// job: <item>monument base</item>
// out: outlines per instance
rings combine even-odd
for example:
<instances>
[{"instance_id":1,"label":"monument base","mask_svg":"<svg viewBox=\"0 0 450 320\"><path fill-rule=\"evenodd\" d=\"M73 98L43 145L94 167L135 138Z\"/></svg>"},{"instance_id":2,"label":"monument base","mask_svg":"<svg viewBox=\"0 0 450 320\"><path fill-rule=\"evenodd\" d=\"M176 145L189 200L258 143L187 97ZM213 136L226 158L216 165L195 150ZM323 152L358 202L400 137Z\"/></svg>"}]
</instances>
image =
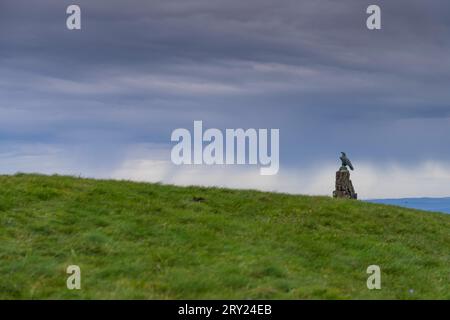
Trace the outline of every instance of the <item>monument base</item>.
<instances>
[{"instance_id":1,"label":"monument base","mask_svg":"<svg viewBox=\"0 0 450 320\"><path fill-rule=\"evenodd\" d=\"M347 169L346 167L341 167L336 173L336 183L335 187L336 189L333 193L333 197L336 198L357 199L357 193L355 193L352 182L350 179L350 173Z\"/></svg>"}]
</instances>

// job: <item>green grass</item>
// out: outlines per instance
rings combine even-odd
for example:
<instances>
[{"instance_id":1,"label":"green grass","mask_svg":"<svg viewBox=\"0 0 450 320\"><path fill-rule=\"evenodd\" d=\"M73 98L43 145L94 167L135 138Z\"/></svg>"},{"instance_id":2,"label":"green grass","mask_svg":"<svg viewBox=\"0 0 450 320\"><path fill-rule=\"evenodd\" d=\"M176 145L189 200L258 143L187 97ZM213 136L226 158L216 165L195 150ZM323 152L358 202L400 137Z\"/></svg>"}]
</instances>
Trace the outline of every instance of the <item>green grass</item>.
<instances>
[{"instance_id":1,"label":"green grass","mask_svg":"<svg viewBox=\"0 0 450 320\"><path fill-rule=\"evenodd\" d=\"M95 180L70 177L17 174L13 176L0 176L0 298L9 299L232 299L450 299L450 215L418 211L357 201L215 188L180 187L122 181ZM81 266L82 290L66 289L66 267L73 264ZM380 265L382 274L382 290L368 290L366 268L373 264Z\"/></svg>"}]
</instances>

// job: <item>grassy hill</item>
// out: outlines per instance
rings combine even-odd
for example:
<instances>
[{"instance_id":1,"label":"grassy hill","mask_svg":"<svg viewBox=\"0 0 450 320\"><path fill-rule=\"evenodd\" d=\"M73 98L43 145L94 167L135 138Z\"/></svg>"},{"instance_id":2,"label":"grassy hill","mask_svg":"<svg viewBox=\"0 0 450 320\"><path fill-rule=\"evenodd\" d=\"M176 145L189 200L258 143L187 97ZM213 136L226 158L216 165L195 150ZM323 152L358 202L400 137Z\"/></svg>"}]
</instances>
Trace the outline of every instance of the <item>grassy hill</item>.
<instances>
[{"instance_id":1,"label":"grassy hill","mask_svg":"<svg viewBox=\"0 0 450 320\"><path fill-rule=\"evenodd\" d=\"M112 298L163 299L171 298L308 299L314 298L391 299L418 299L427 298L450 299L450 215L425 212L355 201L214 188L179 187L120 181L107 181L67 177L17 174L13 176L0 176L0 299L19 298L89 298L108 299ZM382 289L369 291L366 286L366 267L373 264L380 265L382 273ZM73 264L81 266L82 290L66 289L66 267Z\"/></svg>"}]
</instances>

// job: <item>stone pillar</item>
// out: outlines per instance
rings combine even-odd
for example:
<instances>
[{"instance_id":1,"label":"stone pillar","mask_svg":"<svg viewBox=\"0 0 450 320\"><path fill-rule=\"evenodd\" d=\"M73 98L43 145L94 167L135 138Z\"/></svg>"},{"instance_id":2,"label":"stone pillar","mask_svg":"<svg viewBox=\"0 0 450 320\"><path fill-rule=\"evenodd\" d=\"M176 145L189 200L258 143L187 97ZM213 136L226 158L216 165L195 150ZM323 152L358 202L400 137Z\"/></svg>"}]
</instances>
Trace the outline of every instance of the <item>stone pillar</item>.
<instances>
[{"instance_id":1,"label":"stone pillar","mask_svg":"<svg viewBox=\"0 0 450 320\"><path fill-rule=\"evenodd\" d=\"M332 193L334 198L338 198L357 199L357 194L354 189L352 183L350 179L350 173L346 167L341 167L336 173L336 182L335 186L336 190Z\"/></svg>"}]
</instances>

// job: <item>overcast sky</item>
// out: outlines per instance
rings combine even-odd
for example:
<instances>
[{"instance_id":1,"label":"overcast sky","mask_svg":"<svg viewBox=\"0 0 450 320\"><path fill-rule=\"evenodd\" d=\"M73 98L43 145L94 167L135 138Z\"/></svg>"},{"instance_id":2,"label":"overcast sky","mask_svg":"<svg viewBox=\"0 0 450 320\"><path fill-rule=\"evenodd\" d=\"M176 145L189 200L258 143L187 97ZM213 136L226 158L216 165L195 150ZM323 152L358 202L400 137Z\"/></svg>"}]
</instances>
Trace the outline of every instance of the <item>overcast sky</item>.
<instances>
[{"instance_id":1,"label":"overcast sky","mask_svg":"<svg viewBox=\"0 0 450 320\"><path fill-rule=\"evenodd\" d=\"M140 0L36 0L0 0L0 169L2 173L31 172L73 174L91 177L130 179L182 184L203 184L313 194L331 194L340 151L346 151L356 168L351 177L361 198L417 196L450 196L450 2L446 0L398 0L392 1L336 0L245 0ZM237 166L203 167L176 167L170 163L171 133L176 128L192 128L194 120L202 120L206 128L280 128L280 170L278 176L260 177L258 167ZM372 32L366 28L366 7L376 3L382 8L382 30ZM69 4L78 4L82 10L82 31L69 31L66 27L66 9Z\"/></svg>"}]
</instances>

